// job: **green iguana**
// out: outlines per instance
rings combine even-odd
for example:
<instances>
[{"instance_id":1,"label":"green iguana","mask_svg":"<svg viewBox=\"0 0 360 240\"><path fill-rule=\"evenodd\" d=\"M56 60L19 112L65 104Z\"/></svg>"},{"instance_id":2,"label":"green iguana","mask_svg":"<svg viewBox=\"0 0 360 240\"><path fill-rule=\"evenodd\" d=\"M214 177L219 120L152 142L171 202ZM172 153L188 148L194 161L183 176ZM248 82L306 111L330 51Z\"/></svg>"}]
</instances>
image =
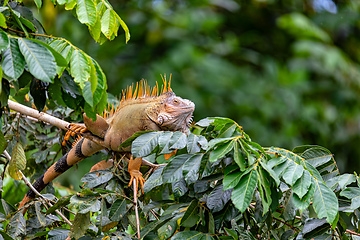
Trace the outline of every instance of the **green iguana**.
<instances>
[{"instance_id":1,"label":"green iguana","mask_svg":"<svg viewBox=\"0 0 360 240\"><path fill-rule=\"evenodd\" d=\"M195 108L194 103L188 100L177 97L170 87L170 78L169 84L165 80L161 92L157 85L151 90L145 81L140 81L134 91L132 86L128 87L117 107L113 107L102 117L98 115L96 121L93 121L84 115L84 125L80 124L71 124L71 131L66 134L65 139L68 139L70 135L74 135L74 131L78 133L89 133L100 139L101 145L92 141L87 138L82 138L76 142L70 150L47 170L42 176L37 179L33 186L39 192L58 176L77 163L101 150L106 146L107 149L126 154L130 157L130 149L120 149L119 146L127 139L135 133L139 131L159 130L189 132L189 125L192 120L192 114ZM134 158L131 156L129 161L128 170L131 176L130 185L135 178L137 182L136 188L140 182L141 190L144 182L145 182L139 169L142 163L142 158ZM20 204L19 208L23 207L26 203L35 197L35 193L30 189L25 196Z\"/></svg>"}]
</instances>

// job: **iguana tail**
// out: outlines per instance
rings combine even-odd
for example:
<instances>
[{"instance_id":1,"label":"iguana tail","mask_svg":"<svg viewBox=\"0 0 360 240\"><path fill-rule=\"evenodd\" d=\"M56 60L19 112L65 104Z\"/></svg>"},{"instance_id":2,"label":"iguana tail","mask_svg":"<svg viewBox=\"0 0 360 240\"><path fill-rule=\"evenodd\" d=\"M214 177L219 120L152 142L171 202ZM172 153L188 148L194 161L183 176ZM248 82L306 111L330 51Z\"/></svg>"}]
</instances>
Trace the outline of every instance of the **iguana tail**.
<instances>
[{"instance_id":1,"label":"iguana tail","mask_svg":"<svg viewBox=\"0 0 360 240\"><path fill-rule=\"evenodd\" d=\"M42 175L37 179L33 185L35 189L39 192L45 188L48 184L71 167L86 158L105 148L97 144L96 144L90 140L83 138L81 138L70 150L55 163ZM36 195L34 191L30 189L25 196L21 202L19 208L23 207L26 203L33 199Z\"/></svg>"}]
</instances>

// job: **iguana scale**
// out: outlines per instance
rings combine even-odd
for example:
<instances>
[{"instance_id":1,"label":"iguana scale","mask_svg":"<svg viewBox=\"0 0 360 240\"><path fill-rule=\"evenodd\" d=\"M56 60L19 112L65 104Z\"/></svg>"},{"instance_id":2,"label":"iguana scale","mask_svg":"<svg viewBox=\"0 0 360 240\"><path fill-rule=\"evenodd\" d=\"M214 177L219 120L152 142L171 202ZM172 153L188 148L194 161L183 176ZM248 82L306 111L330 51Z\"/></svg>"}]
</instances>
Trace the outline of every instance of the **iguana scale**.
<instances>
[{"instance_id":1,"label":"iguana scale","mask_svg":"<svg viewBox=\"0 0 360 240\"><path fill-rule=\"evenodd\" d=\"M66 134L65 138L67 138L75 132L80 133L89 133L100 139L101 145L92 141L87 138L82 138L76 142L72 148L46 171L42 176L37 179L33 185L38 192L45 188L49 183L68 169L82 160L96 153L105 147L110 150L130 155L130 149L120 149L119 146L127 139L137 132L150 130L180 131L185 133L189 131L189 125L192 120L192 114L195 107L194 103L188 100L177 97L170 87L170 83L164 82L161 92L157 85L151 90L145 81L142 80L137 84L135 89L131 86L124 92L118 107L113 107L102 116L97 116L96 121L93 121L84 114L84 125L76 124L71 124L71 131ZM130 185L135 178L138 185L143 186L144 180L139 170L142 163L142 158L134 158L130 156L128 170L131 176ZM30 189L25 196L19 206L21 208L29 201L35 197L35 193Z\"/></svg>"}]
</instances>

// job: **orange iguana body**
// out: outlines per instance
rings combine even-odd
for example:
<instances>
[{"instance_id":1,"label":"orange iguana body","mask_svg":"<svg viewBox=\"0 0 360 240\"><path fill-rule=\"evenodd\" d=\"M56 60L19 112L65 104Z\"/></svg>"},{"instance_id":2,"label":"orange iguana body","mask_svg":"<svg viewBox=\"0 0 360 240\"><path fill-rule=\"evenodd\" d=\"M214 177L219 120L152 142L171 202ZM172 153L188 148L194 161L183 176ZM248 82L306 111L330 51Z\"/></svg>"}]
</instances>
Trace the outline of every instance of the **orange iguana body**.
<instances>
[{"instance_id":1,"label":"orange iguana body","mask_svg":"<svg viewBox=\"0 0 360 240\"><path fill-rule=\"evenodd\" d=\"M131 85L123 95L118 107L114 108L104 114L104 117L98 116L95 122L84 115L84 124L71 124L72 131L68 132L64 138L67 139L76 132L84 134L90 134L96 138L99 142L95 142L86 138L82 138L61 158L48 169L33 185L38 192L45 188L48 184L58 176L77 163L86 158L105 148L128 155L130 160L128 166L128 170L131 176L130 185L134 179L142 186L145 181L142 176L139 170L142 163L142 158L133 158L130 154L130 149L120 149L121 144L135 133L139 131L156 131L160 130L188 132L193 113L195 106L193 102L176 96L172 91L169 84L165 81L161 92L157 86L151 90L143 80L136 85L135 91ZM20 204L22 208L27 202L35 197L35 193L30 189Z\"/></svg>"}]
</instances>

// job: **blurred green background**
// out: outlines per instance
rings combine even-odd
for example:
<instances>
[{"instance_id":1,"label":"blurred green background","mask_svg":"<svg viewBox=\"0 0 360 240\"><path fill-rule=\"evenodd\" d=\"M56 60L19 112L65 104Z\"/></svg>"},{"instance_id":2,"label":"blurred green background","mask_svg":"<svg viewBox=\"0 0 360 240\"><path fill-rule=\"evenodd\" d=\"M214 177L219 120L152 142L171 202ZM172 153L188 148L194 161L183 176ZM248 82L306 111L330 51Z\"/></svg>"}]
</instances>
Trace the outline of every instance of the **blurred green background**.
<instances>
[{"instance_id":1,"label":"blurred green background","mask_svg":"<svg viewBox=\"0 0 360 240\"><path fill-rule=\"evenodd\" d=\"M110 2L129 27L131 35L130 41L126 45L123 32L113 41L99 45L92 40L86 26L79 23L70 12L65 11L61 6L54 7L50 0L46 0L39 15L49 34L66 38L97 60L107 75L109 92L117 96L125 86L144 78L152 85L161 79L159 74L172 74L172 89L180 96L191 100L196 103L195 121L210 116L219 116L231 118L237 121L251 137L253 141L257 142L263 146L277 146L291 149L295 146L309 144L322 145L334 153L341 172L360 171L360 96L360 0L245 0L241 1L225 0L173 0L169 1L159 0L114 0Z\"/></svg>"}]
</instances>

